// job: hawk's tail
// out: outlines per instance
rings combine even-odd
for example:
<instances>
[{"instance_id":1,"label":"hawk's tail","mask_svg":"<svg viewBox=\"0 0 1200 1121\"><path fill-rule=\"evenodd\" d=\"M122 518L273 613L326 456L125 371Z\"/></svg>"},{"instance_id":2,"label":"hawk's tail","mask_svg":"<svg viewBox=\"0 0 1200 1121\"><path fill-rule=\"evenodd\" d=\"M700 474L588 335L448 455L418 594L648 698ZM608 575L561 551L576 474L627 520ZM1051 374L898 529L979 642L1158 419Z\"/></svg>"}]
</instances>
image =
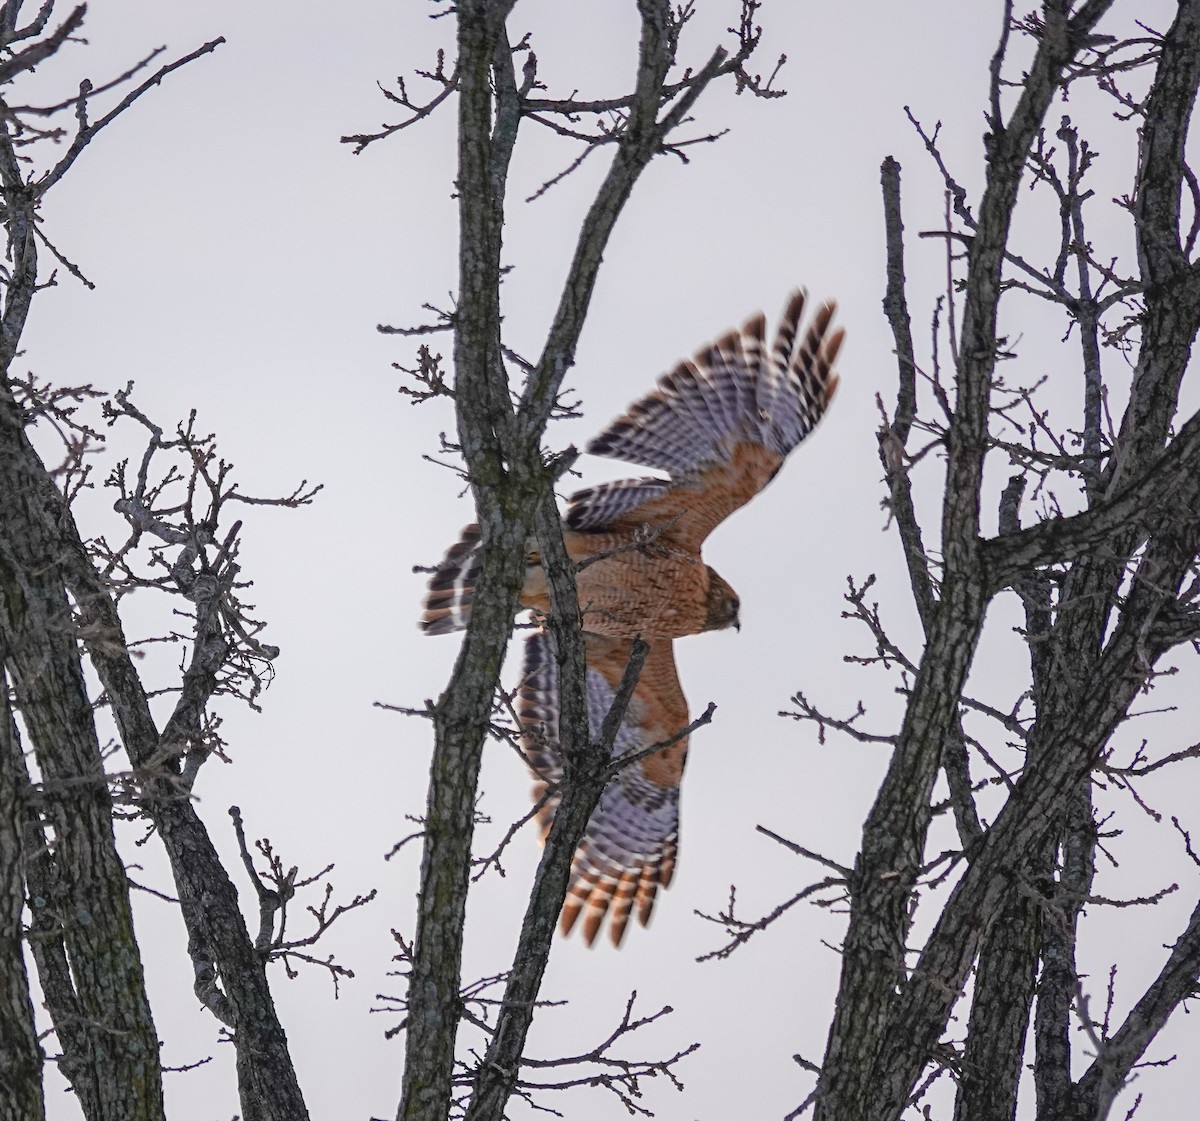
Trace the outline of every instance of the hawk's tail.
<instances>
[{"instance_id":1,"label":"hawk's tail","mask_svg":"<svg viewBox=\"0 0 1200 1121\"><path fill-rule=\"evenodd\" d=\"M469 623L475 590L481 570L480 533L478 524L470 524L463 529L459 539L447 552L430 577L420 625L426 634L443 634L465 629Z\"/></svg>"}]
</instances>

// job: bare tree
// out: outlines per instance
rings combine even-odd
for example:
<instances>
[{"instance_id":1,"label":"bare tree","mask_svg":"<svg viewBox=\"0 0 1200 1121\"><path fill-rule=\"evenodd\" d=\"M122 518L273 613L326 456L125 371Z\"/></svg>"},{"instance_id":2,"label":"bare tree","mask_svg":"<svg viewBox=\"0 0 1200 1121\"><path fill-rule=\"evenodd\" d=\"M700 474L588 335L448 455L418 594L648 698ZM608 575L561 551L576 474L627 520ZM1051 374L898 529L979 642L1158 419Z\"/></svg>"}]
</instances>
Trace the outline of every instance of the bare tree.
<instances>
[{"instance_id":1,"label":"bare tree","mask_svg":"<svg viewBox=\"0 0 1200 1121\"><path fill-rule=\"evenodd\" d=\"M16 367L30 302L57 276L38 271L40 257L87 285L83 272L39 226L38 207L97 135L180 67L218 48L220 38L156 69L158 50L102 86L86 80L55 104L24 104L14 91L21 77L73 40L85 20L82 6L56 24L53 0L22 21L22 0L0 6L0 176L9 265L0 276L0 809L2 1028L0 1118L44 1117L42 1045L31 999L25 943L42 990L60 1065L89 1121L163 1117L159 1043L134 932L129 880L113 835L116 814L144 817L170 863L198 1000L218 1019L235 1048L242 1115L248 1121L305 1119L307 1110L266 976L269 963L318 965L338 979L347 970L308 951L336 919L371 900L370 894L337 906L327 884L304 937L288 930L289 904L330 870L303 879L266 840L250 846L239 807L230 811L261 921L252 935L239 911L234 876L222 863L191 797L206 760L224 749L215 704L225 697L255 705L278 651L261 640L238 559L243 524L230 510L256 504L304 506L319 489L303 483L283 498L259 498L244 492L193 414L171 430L142 412L131 387L47 386ZM461 258L456 308L441 324L455 335L452 387L426 351L415 394L450 393L457 404L460 449L482 527L484 575L454 677L431 714L436 742L424 836L421 904L414 946L401 948L408 967L406 1066L400 1116L501 1118L511 1095L589 1082L610 1087L630 1105L640 1077L666 1074L690 1047L665 1060L637 1064L611 1056L612 1043L656 1018L632 1010L591 1052L540 1063L543 1075L522 1074L522 1054L573 852L608 776L611 745L646 650L638 648L603 735L592 743L584 702L582 649L572 567L564 552L553 487L574 455L547 456L543 438L571 364L605 246L640 173L652 159L716 137L680 131L706 88L723 78L759 96L772 96L771 84L745 69L759 41L755 0L743 0L729 50L717 47L698 71L678 68L675 55L691 9L643 0L636 83L628 95L602 100L546 97L529 41L510 42L507 26L514 0L466 0L441 12L457 21L456 59L425 74L436 92L425 105L411 101L403 85L388 98L404 110L402 124L348 139L358 150L420 119L454 95L458 109ZM460 956L480 752L494 724L498 680L531 534L540 540L555 604L549 620L563 662L561 731L569 770L511 970L503 977L463 983ZM591 206L543 353L533 364L515 359L500 338L500 253L509 163L521 124L538 124L583 145L570 168L607 146L613 162ZM92 482L90 464L105 435L88 416L99 400L104 423L141 433L144 451L112 466L104 481L129 529L122 542L89 535L76 524L72 503ZM164 688L147 683L121 621L121 601L148 588L174 597L176 624L154 639L179 651L179 674ZM487 1036L486 1053L467 1062L455 1052L458 1022L471 1015ZM165 718L156 719L152 700L170 698Z\"/></svg>"},{"instance_id":2,"label":"bare tree","mask_svg":"<svg viewBox=\"0 0 1200 1121\"><path fill-rule=\"evenodd\" d=\"M451 680L431 714L436 737L426 815L418 925L409 960L405 1069L400 1118L445 1118L454 1105L455 1039L460 1015L461 951L470 868L473 815L482 748L492 726L498 679L525 575L527 538L537 536L553 606L548 622L559 656L560 736L567 772L502 998L485 1053L472 1071L466 1118L500 1118L519 1080L520 1061L575 850L607 780L612 744L639 669L635 657L602 736L592 740L584 692L584 656L573 566L565 554L554 486L575 455L546 456L545 427L555 413L610 233L643 168L655 157L713 137L677 137L704 89L720 78L733 78L740 88L767 94L770 86L745 70L759 37L753 0L743 3L735 51L717 48L700 70L676 73L676 50L691 9L673 10L666 0L638 0L641 29L636 88L626 96L598 101L540 98L536 58L526 41L512 43L506 30L513 0L471 0L457 5L457 61L450 75L441 64L429 77L442 89L425 105L415 104L402 86L392 97L408 112L405 124L418 120L452 88L458 96L460 266L456 308L447 325L454 329L454 389L461 451L482 537L482 576L474 596L471 619ZM501 246L509 162L524 121L540 124L584 144L572 167L602 145L613 148L612 163L588 211L541 356L522 370L523 384L514 390L501 334ZM346 137L359 148L400 128L392 125L373 136Z\"/></svg>"},{"instance_id":3,"label":"bare tree","mask_svg":"<svg viewBox=\"0 0 1200 1121\"><path fill-rule=\"evenodd\" d=\"M869 734L858 717L835 720L800 693L793 716L838 732L891 744L890 765L865 824L855 864L811 887L757 923L722 914L734 948L800 898L848 900L849 916L832 1025L808 1107L826 1121L877 1121L915 1114L940 1075L953 1079L955 1119L1011 1121L1027 1090L1046 1120L1104 1118L1174 1011L1196 992L1200 971L1200 905L1176 939L1159 973L1121 1023L1112 1022L1112 986L1089 1003L1090 982L1077 956L1084 921L1101 923L1105 906L1155 903L1174 888L1148 888L1140 900L1105 900L1092 890L1102 850L1122 828L1122 819L1100 821L1094 791L1110 784L1128 791L1130 812L1160 817L1136 795L1139 778L1163 767L1187 767L1197 751L1130 747L1119 733L1135 702L1200 635L1195 605L1200 514L1200 415L1181 414L1180 392L1200 320L1200 191L1185 154L1200 75L1200 3L1182 0L1166 30L1108 20L1111 0L1049 0L1028 16L1005 3L986 113L984 188L974 200L944 156L938 132L912 119L943 181L947 228L929 233L945 245L948 283L933 315L933 352L923 358L914 344L906 286L899 164L889 157L881 168L888 245L885 310L895 338L899 392L878 434L891 526L899 538L925 640L921 651L906 651L890 638L867 582L851 581L848 615L866 626L876 651L861 660L890 667L907 702L896 734ZM1028 678L1017 697L996 697L986 675L971 676L990 604L1009 591L1020 599ZM1106 208L1094 189L1096 149L1068 112L1104 99L1139 140L1127 193ZM1061 318L1059 360L1047 374L997 331L1002 306L1051 306ZM1027 250L1012 234L1018 215L1048 199L1062 236ZM930 834L942 814L952 815L957 843L938 854ZM1117 216L1132 230L1137 262L1121 259ZM1188 834L1177 821L1175 842L1196 862ZM986 507L995 493L997 534L988 535ZM967 1004L965 1028L951 1018Z\"/></svg>"},{"instance_id":4,"label":"bare tree","mask_svg":"<svg viewBox=\"0 0 1200 1121\"><path fill-rule=\"evenodd\" d=\"M946 253L947 290L936 300L928 355L913 342L897 162L883 163L887 256L885 312L895 335L898 393L878 433L889 526L899 539L924 640L917 651L892 638L867 576L851 580L846 615L867 629L872 651L856 660L896 673L906 712L898 732L867 731L864 712L838 719L798 692L792 717L829 731L888 745L891 760L852 866L774 833L822 876L758 920L724 909L725 957L802 900L849 905L840 987L814 1092L793 1114L870 1121L931 1112L942 1076L953 1082L956 1119L1010 1119L1027 1091L1044 1119L1104 1118L1176 1008L1198 991L1200 906L1178 935L1159 974L1120 1023L1080 962L1078 933L1113 905L1153 905L1169 888L1118 901L1095 893L1097 867L1119 821L1099 822L1097 784L1115 787L1153 818L1138 790L1144 775L1189 766L1200 750L1128 744L1133 703L1199 642L1200 418L1182 411L1180 392L1200 317L1200 188L1185 155L1200 73L1200 0L1181 0L1169 29L1117 24L1112 0L1047 0L1029 16L1004 3L986 116L984 191L972 200L934 130L913 119L946 196L947 222L929 241ZM43 1047L28 974L36 968L60 1066L88 1120L163 1117L159 1044L134 932L130 883L113 835L116 816L142 817L169 858L197 998L224 1028L235 1050L243 1118L291 1120L308 1114L268 981L269 964L349 972L311 947L370 893L337 903L325 870L302 876L268 841L249 843L241 809L230 810L244 868L224 868L192 799L207 759L222 751L220 703L256 704L278 650L264 642L239 563L243 506L307 504L318 487L264 499L244 493L194 415L171 427L144 414L131 387L53 386L36 381L18 362L29 305L59 272L88 281L38 222L38 206L97 135L180 67L218 48L218 39L164 65L154 53L99 87L86 80L55 104L27 104L14 92L30 69L79 37L82 7L57 20L51 1L23 21L20 0L0 5L0 194L9 250L0 290L0 1119L43 1117ZM691 71L676 62L692 9L638 0L641 32L634 89L618 97L557 96L543 86L532 41L510 34L515 0L462 0L439 10L456 29L453 55L384 92L397 121L344 139L356 152L457 107L460 272L453 310L398 335L453 335L452 370L424 346L405 392L454 399L462 467L481 525L482 573L461 652L442 697L425 713L435 733L415 938L398 937L406 1050L399 1118L497 1120L519 1099L578 1084L601 1086L641 1114L639 1079L668 1078L692 1045L644 1062L616 1057L613 1046L659 1016L634 1006L586 1052L536 1062L524 1052L574 851L612 769L612 746L645 654L638 646L600 735L589 725L574 569L564 550L554 489L575 455L548 451L547 423L570 410L562 395L606 244L648 162L717 139L691 123L699 98L716 83L764 97L780 92L749 68L758 45L757 2L742 0L728 43ZM472 848L481 754L487 737L512 738L511 700L498 680L534 536L550 583L566 773L510 969L493 978L462 976L463 927L473 868L496 863ZM540 354L521 360L503 338L502 247L513 148L534 125L575 146L540 193L606 149L612 160L588 211ZM1072 113L1103 98L1139 137L1131 183L1107 213L1094 188L1096 149ZM1002 595L1020 602L1027 676L1018 696L1000 696L972 671L990 607ZM107 426L139 434L141 454L109 466L103 480L129 530L119 542L81 529L74 515ZM180 669L165 687L150 681L120 620L123 600L153 588L177 606L157 641L176 650ZM1000 332L1001 310L1022 302L1061 316L1061 365L1045 380ZM1046 199L1062 233L1053 246L1018 243L1013 221ZM234 882L244 875L258 902L258 930L241 918ZM1133 232L1136 262L1107 246L1116 214ZM298 894L321 883L305 932L293 931ZM1172 841L1198 865L1186 823L1176 822ZM1072 377L1079 405L1055 390Z\"/></svg>"},{"instance_id":5,"label":"bare tree","mask_svg":"<svg viewBox=\"0 0 1200 1121\"><path fill-rule=\"evenodd\" d=\"M42 1049L36 1033L21 938L26 937L58 1046L57 1060L87 1119L163 1117L159 1046L132 921L129 880L114 841L113 815L124 806L145 817L170 860L198 998L228 1030L236 1048L240 1094L245 1118L304 1118L307 1114L265 975L268 961L303 952L284 937L281 915L296 887L294 870L261 892L263 926L253 939L238 909L236 889L190 796L202 765L222 744L211 702L223 695L254 703L277 651L257 639L262 627L243 600L238 557L241 521L231 520L229 508L264 502L297 507L315 492L303 485L284 499L260 499L239 490L212 437L197 430L194 415L170 434L139 411L128 387L107 395L91 386L48 386L15 368L30 305L60 270L88 282L39 226L38 207L96 136L177 69L221 46L221 38L156 68L157 50L108 83L80 82L77 92L53 104L23 104L14 93L19 78L70 42L84 22L82 5L56 24L53 1L23 21L21 0L0 6L0 180L8 251L0 329L0 764L4 830L3 1026L4 1056L0 1116L25 1119L42 1116ZM84 419L83 407L100 396L107 425L137 426L146 441L139 463L118 462L104 481L128 525L128 538L117 545L82 533L71 506L85 485L104 434ZM180 651L180 674L164 691L143 682L118 612L122 598L146 587L174 596L184 627L160 637ZM60 444L61 462L47 464L33 441L48 435ZM174 697L166 719L157 721L150 708L155 694ZM115 767L110 730L115 730L128 765Z\"/></svg>"}]
</instances>

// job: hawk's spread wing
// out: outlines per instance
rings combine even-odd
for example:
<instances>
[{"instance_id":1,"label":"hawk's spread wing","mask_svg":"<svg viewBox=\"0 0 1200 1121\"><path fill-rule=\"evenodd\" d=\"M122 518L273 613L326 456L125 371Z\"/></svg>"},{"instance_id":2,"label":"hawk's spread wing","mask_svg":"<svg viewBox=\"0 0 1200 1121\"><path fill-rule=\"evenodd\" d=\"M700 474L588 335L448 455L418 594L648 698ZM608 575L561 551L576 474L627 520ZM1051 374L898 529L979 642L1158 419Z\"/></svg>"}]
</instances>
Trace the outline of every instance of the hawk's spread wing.
<instances>
[{"instance_id":1,"label":"hawk's spread wing","mask_svg":"<svg viewBox=\"0 0 1200 1121\"><path fill-rule=\"evenodd\" d=\"M687 737L619 771L603 793L576 852L561 921L564 934L570 931L582 913L584 938L592 945L607 913L611 940L619 946L634 904L641 924L647 924L659 888L669 886L676 862L679 821L679 787L687 751ZM537 631L526 640L524 676L518 692L518 711L525 732L524 745L538 779L534 791L535 799L562 780L563 764L558 728L559 705L557 667L550 635ZM614 756L637 752L676 735L688 722L686 703L678 681L670 641L654 642L614 745ZM633 641L586 634L588 719L591 735L598 735L625 670ZM560 798L553 794L540 813L543 835L548 831Z\"/></svg>"},{"instance_id":2,"label":"hawk's spread wing","mask_svg":"<svg viewBox=\"0 0 1200 1121\"><path fill-rule=\"evenodd\" d=\"M687 548L696 550L714 527L768 484L793 448L816 426L833 396L839 379L832 368L843 338L843 330L828 331L836 306L829 302L818 309L805 333L799 333L806 294L797 291L790 298L770 350L766 347L764 318L761 313L662 377L656 388L588 444L588 452L666 470L671 478L624 480L580 491L571 497L565 521L570 528L584 531L615 527L636 528L646 523Z\"/></svg>"}]
</instances>

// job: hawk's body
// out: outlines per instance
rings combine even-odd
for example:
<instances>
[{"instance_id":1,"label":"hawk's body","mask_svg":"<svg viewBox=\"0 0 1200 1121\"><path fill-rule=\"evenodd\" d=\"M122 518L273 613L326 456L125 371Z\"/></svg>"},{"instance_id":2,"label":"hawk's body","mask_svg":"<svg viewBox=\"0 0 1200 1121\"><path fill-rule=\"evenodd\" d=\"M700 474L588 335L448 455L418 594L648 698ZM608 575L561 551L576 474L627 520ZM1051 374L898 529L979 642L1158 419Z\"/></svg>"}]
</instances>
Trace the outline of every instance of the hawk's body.
<instances>
[{"instance_id":1,"label":"hawk's body","mask_svg":"<svg viewBox=\"0 0 1200 1121\"><path fill-rule=\"evenodd\" d=\"M835 392L838 377L832 370L843 332L828 332L834 305L820 307L803 339L797 334L805 296L791 296L770 351L765 344L765 318L759 315L680 365L588 445L588 451L667 471L669 476L622 480L583 490L571 496L564 519L564 544L577 569L577 586L585 633L590 731L598 736L638 634L651 643L650 652L613 748L614 756L639 752L678 735L688 724L687 707L675 668L672 639L738 624L737 594L701 559L701 546L711 531L770 482L791 450L814 428ZM612 941L619 943L634 903L645 924L658 889L670 883L677 851L679 786L688 745L685 737L621 770L603 795L577 851L562 919L567 932L583 912L585 937L592 942L608 912ZM557 733L557 672L548 634L540 631L528 638L519 709L529 760L538 778L535 797L561 780L562 762ZM431 578L422 624L427 633L444 633L466 627L482 561L478 526L468 526ZM551 609L535 543L532 539L521 604L543 614ZM558 799L552 797L541 812L547 829Z\"/></svg>"},{"instance_id":2,"label":"hawk's body","mask_svg":"<svg viewBox=\"0 0 1200 1121\"><path fill-rule=\"evenodd\" d=\"M709 621L708 597L710 582L708 570L696 555L686 553L664 536L644 545L638 545L638 530L590 533L564 532L564 543L573 562L587 564L577 575L577 589L585 631L613 637L628 637L640 633L645 640L668 639L704 631ZM551 610L545 576L538 562L529 567L521 598L522 605L546 614ZM605 553L612 553L589 563L589 559Z\"/></svg>"}]
</instances>

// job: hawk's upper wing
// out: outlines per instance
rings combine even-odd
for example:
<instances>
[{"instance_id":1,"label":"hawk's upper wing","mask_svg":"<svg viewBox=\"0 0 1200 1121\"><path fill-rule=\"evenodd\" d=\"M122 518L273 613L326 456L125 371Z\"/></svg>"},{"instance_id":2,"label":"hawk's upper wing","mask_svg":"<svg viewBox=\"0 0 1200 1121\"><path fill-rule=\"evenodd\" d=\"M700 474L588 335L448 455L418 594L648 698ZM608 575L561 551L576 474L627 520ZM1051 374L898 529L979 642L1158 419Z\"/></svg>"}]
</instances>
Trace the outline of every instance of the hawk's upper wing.
<instances>
[{"instance_id":1,"label":"hawk's upper wing","mask_svg":"<svg viewBox=\"0 0 1200 1121\"><path fill-rule=\"evenodd\" d=\"M607 913L611 940L619 945L635 902L640 923L647 924L657 892L671 882L677 855L679 819L679 787L687 751L687 736L672 745L619 771L604 791L575 854L561 920L562 932L569 933L582 912L584 938L592 945ZM558 677L552 641L547 632L535 632L526 642L524 676L517 696L526 752L536 775L535 800L562 780L563 762L558 730ZM653 643L613 749L616 756L643 750L676 735L688 722L686 703L677 676L670 641ZM588 718L591 735L598 736L628 662L632 641L586 633ZM543 835L548 831L560 798L554 793L540 812Z\"/></svg>"},{"instance_id":2,"label":"hawk's upper wing","mask_svg":"<svg viewBox=\"0 0 1200 1121\"><path fill-rule=\"evenodd\" d=\"M817 311L803 336L798 330L806 296L799 291L791 295L770 350L765 343L765 318L759 314L663 376L655 389L588 444L589 452L666 470L671 477L624 480L581 491L571 497L565 521L570 528L584 531L614 527L635 528L647 523L688 548L696 549L717 524L759 492L774 476L791 450L816 426L833 396L839 379L832 368L843 338L843 330L828 331L836 306L828 302Z\"/></svg>"}]
</instances>

